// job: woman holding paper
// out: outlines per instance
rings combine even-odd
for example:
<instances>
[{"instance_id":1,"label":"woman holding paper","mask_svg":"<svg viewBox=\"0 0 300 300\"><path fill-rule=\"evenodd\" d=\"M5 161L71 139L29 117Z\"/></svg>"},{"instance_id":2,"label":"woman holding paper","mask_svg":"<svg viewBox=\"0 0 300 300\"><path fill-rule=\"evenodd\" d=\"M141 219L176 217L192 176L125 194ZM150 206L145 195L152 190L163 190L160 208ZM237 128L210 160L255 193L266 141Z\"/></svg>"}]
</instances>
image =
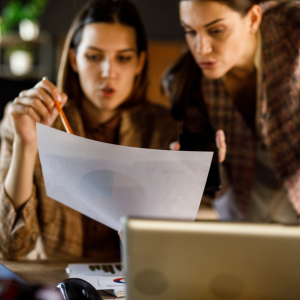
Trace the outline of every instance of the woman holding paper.
<instances>
[{"instance_id":1,"label":"woman holding paper","mask_svg":"<svg viewBox=\"0 0 300 300\"><path fill-rule=\"evenodd\" d=\"M146 101L147 75L147 42L144 28L136 8L128 0L94 0L87 5L76 18L67 36L60 66L57 87L45 78L32 89L22 92L8 108L1 126L0 219L0 251L4 258L14 259L18 258L91 257L103 261L119 261L119 240L117 232L47 197L37 150L36 122L62 130L65 130L54 103L55 100L60 102L74 134L94 140L128 146L158 149L167 149L170 141L176 137L176 127L167 110Z\"/></svg>"},{"instance_id":2,"label":"woman holding paper","mask_svg":"<svg viewBox=\"0 0 300 300\"><path fill-rule=\"evenodd\" d=\"M300 1L270 1L261 5L259 0L199 0L195 1L183 0L180 3L180 17L182 26L185 32L188 49L166 75L163 83L172 100L174 116L182 122L184 133L200 133L204 130L211 129L215 131L221 129L217 138L223 152L227 149L226 158L223 164L223 193L213 202L223 220L242 220L258 222L272 222L297 223L300 212L300 137L299 133L300 123L300 107L299 103L300 83L299 51L300 47ZM181 146L176 144L177 149Z\"/></svg>"}]
</instances>

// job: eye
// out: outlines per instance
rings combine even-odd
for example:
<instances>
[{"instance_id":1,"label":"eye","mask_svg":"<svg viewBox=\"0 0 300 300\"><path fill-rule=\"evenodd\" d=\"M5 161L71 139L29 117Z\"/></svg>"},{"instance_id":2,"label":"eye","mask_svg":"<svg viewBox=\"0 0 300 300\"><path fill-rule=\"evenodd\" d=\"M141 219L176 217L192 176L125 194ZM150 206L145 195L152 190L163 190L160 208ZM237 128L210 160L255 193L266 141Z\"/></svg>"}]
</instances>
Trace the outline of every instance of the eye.
<instances>
[{"instance_id":1,"label":"eye","mask_svg":"<svg viewBox=\"0 0 300 300\"><path fill-rule=\"evenodd\" d=\"M88 60L91 61L97 61L101 60L102 56L103 55L95 54L88 53L85 55Z\"/></svg>"},{"instance_id":2,"label":"eye","mask_svg":"<svg viewBox=\"0 0 300 300\"><path fill-rule=\"evenodd\" d=\"M118 61L122 63L124 63L129 62L132 58L132 56L119 55L118 57Z\"/></svg>"},{"instance_id":3,"label":"eye","mask_svg":"<svg viewBox=\"0 0 300 300\"><path fill-rule=\"evenodd\" d=\"M187 35L194 36L198 33L196 31L192 30L184 30L184 34Z\"/></svg>"},{"instance_id":4,"label":"eye","mask_svg":"<svg viewBox=\"0 0 300 300\"><path fill-rule=\"evenodd\" d=\"M211 35L218 35L223 33L224 31L224 29L223 28L219 28L217 29L210 29L209 32Z\"/></svg>"}]
</instances>

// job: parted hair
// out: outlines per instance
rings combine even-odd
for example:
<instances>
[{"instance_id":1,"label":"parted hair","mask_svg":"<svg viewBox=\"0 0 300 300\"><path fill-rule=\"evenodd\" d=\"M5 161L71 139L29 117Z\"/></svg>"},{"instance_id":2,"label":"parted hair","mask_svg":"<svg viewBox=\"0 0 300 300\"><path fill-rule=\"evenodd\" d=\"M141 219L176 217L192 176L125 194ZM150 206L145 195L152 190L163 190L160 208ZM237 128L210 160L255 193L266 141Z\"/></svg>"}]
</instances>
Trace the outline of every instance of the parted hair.
<instances>
[{"instance_id":1,"label":"parted hair","mask_svg":"<svg viewBox=\"0 0 300 300\"><path fill-rule=\"evenodd\" d=\"M226 5L232 9L238 12L243 15L246 15L253 5L258 4L262 2L269 1L267 0L193 0L196 1L210 1L222 3ZM180 2L185 1L189 1L187 0L180 0Z\"/></svg>"},{"instance_id":2,"label":"parted hair","mask_svg":"<svg viewBox=\"0 0 300 300\"><path fill-rule=\"evenodd\" d=\"M128 0L90 0L83 8L75 18L70 28L65 41L58 73L57 81L57 85L60 91L65 93L74 101L82 100L83 92L80 85L78 74L72 69L69 59L69 51L72 47L75 52L81 41L84 26L93 23L107 23L111 24L118 23L122 25L133 27L136 33L136 42L139 56L142 51L146 52L146 58L143 70L140 74L136 76L135 84L131 93L127 100L122 104L120 108L126 108L134 106L146 100L146 94L148 83L148 48L146 32L139 13L134 5Z\"/></svg>"}]
</instances>

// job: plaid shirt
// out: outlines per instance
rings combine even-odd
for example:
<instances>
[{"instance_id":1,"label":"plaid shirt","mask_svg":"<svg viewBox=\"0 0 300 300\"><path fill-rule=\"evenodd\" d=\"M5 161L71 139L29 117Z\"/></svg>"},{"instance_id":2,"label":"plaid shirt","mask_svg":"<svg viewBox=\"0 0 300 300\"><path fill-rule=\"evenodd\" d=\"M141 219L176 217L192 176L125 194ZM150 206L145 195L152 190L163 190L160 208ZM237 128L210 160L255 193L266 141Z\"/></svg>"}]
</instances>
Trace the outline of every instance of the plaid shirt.
<instances>
[{"instance_id":1,"label":"plaid shirt","mask_svg":"<svg viewBox=\"0 0 300 300\"><path fill-rule=\"evenodd\" d=\"M262 56L263 60L261 89L260 118L259 126L262 133L262 141L269 152L282 179L283 185L296 212L300 215L300 57L299 53L300 47L300 1L291 1L268 4L265 8L261 25L262 45ZM202 91L211 123L215 129L223 129L225 133L227 146L227 155L224 164L228 182L232 188L238 208L245 214L248 208L255 170L257 137L245 122L241 114L234 105L227 91L223 80L211 80L202 78Z\"/></svg>"},{"instance_id":2,"label":"plaid shirt","mask_svg":"<svg viewBox=\"0 0 300 300\"><path fill-rule=\"evenodd\" d=\"M41 237L46 256L50 258L60 258L79 257L83 255L83 230L81 214L47 197L39 158L37 156L34 174L34 187L32 195L18 216L10 200L6 194L3 185L11 160L14 136L9 116L6 112L1 125L0 196L0 254L6 259L16 259L26 255L35 248L37 240ZM142 105L133 109L122 112L118 140L120 145L156 149L168 149L170 142L175 141L177 128L168 111L161 107L147 102ZM64 110L71 127L76 135L85 137L83 123L79 112L76 106L68 104ZM103 252L99 254L99 260L111 260L115 253L119 253L119 247L113 249L108 245L103 245ZM65 131L60 119L57 119L53 127ZM94 239L101 240L101 231Z\"/></svg>"}]
</instances>

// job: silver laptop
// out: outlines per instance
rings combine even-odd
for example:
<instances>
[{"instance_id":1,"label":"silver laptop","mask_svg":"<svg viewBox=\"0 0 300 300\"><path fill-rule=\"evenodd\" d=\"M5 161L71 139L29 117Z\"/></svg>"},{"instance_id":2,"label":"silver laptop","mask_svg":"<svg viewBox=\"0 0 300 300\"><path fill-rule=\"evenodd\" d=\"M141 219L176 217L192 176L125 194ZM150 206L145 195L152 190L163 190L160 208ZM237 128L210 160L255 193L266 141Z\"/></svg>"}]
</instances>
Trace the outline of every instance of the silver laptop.
<instances>
[{"instance_id":1,"label":"silver laptop","mask_svg":"<svg viewBox=\"0 0 300 300\"><path fill-rule=\"evenodd\" d=\"M192 300L197 299L214 300L223 299L246 300L300 300L300 227L273 225L237 224L227 223L193 222L146 220L129 218L123 221L125 242L123 256L126 272L127 291L126 300L133 300Z\"/></svg>"}]
</instances>

